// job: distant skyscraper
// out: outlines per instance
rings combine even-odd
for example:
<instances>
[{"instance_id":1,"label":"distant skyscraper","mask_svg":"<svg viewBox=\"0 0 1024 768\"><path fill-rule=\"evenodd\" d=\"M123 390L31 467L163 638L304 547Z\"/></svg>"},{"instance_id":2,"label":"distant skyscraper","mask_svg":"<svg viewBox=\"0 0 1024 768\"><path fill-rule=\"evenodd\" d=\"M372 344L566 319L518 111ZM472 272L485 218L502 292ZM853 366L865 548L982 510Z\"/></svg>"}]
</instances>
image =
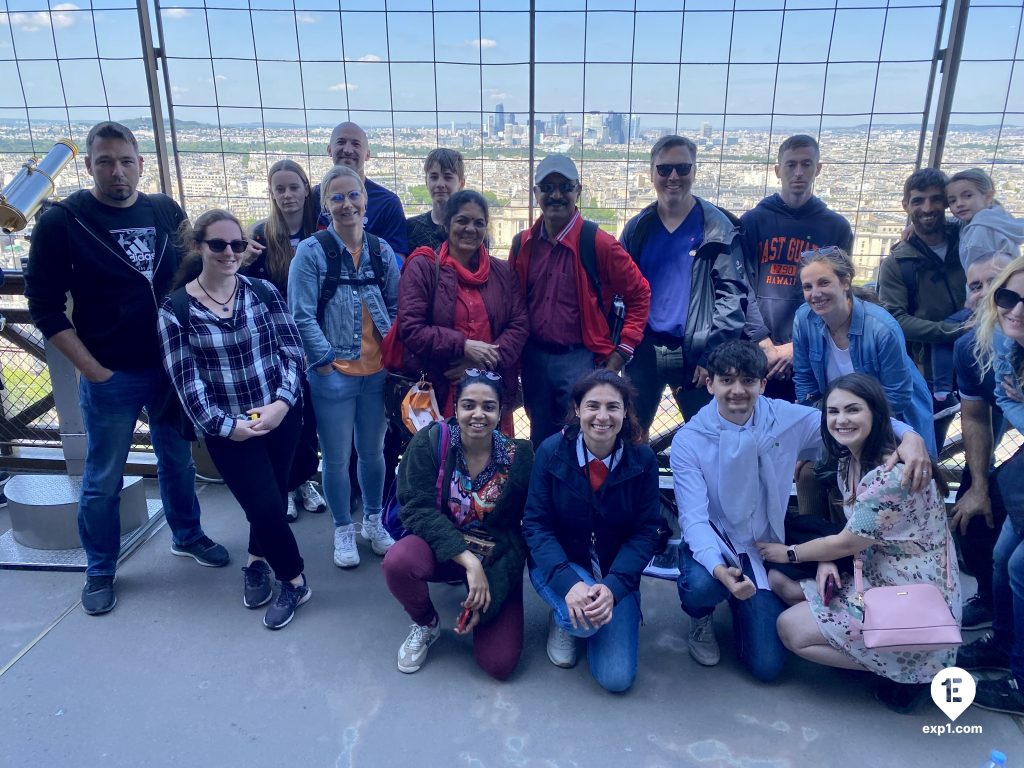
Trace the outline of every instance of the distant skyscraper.
<instances>
[{"instance_id":1,"label":"distant skyscraper","mask_svg":"<svg viewBox=\"0 0 1024 768\"><path fill-rule=\"evenodd\" d=\"M566 117L564 112L560 112L552 116L549 129L551 134L558 136L566 136Z\"/></svg>"},{"instance_id":2,"label":"distant skyscraper","mask_svg":"<svg viewBox=\"0 0 1024 768\"><path fill-rule=\"evenodd\" d=\"M636 115L631 117L630 123L629 140L634 141L640 139L640 116Z\"/></svg>"},{"instance_id":3,"label":"distant skyscraper","mask_svg":"<svg viewBox=\"0 0 1024 768\"><path fill-rule=\"evenodd\" d=\"M706 121L701 123L700 129L701 133L701 137L706 139L710 139L712 135L712 127L711 123Z\"/></svg>"},{"instance_id":4,"label":"distant skyscraper","mask_svg":"<svg viewBox=\"0 0 1024 768\"><path fill-rule=\"evenodd\" d=\"M583 115L583 139L601 140L603 132L603 124L602 115L597 112L590 112Z\"/></svg>"},{"instance_id":5,"label":"distant skyscraper","mask_svg":"<svg viewBox=\"0 0 1024 768\"><path fill-rule=\"evenodd\" d=\"M495 107L494 122L494 135L503 132L505 127L505 122L504 107L502 103L498 103Z\"/></svg>"},{"instance_id":6,"label":"distant skyscraper","mask_svg":"<svg viewBox=\"0 0 1024 768\"><path fill-rule=\"evenodd\" d=\"M606 117L607 137L608 142L612 144L625 144L626 140L624 126L624 119L622 114L613 112Z\"/></svg>"}]
</instances>

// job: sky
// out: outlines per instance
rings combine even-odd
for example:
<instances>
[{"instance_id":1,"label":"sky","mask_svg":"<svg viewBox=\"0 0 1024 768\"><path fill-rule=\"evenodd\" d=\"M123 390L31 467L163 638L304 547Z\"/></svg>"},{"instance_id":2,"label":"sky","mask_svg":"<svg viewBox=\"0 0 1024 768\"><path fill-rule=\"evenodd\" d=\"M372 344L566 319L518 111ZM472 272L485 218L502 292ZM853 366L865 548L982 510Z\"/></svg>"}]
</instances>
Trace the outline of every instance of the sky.
<instances>
[{"instance_id":1,"label":"sky","mask_svg":"<svg viewBox=\"0 0 1024 768\"><path fill-rule=\"evenodd\" d=\"M917 123L924 105L939 13L939 0L788 0L737 0L734 14L724 0L636 0L604 0L536 0L536 112L614 111L641 115L641 125L689 125L707 121L724 128L808 123L805 116L823 115L823 128L867 123ZM238 124L258 122L330 125L348 116L365 125L411 125L452 122L477 122L501 103L506 112L527 113L529 106L529 2L518 0L386 0L355 0L209 0L165 0L160 11L176 118L209 123ZM147 116L148 103L136 7L125 0L55 2L0 0L0 82L11 84L0 95L0 119L81 119L119 118ZM1006 124L1024 125L1024 41L1020 29L1024 0L977 0L971 8L952 122L997 125L1006 111Z\"/></svg>"}]
</instances>

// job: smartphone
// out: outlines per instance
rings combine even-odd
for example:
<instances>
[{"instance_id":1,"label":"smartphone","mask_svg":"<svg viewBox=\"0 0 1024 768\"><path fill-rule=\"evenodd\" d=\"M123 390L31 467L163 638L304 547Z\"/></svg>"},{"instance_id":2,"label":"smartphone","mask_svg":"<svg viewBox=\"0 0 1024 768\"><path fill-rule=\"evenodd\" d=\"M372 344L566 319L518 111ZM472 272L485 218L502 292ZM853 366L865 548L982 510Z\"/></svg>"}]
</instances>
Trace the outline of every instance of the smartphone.
<instances>
[{"instance_id":1,"label":"smartphone","mask_svg":"<svg viewBox=\"0 0 1024 768\"><path fill-rule=\"evenodd\" d=\"M834 576L830 575L827 578L824 590L824 596L823 596L825 605L829 604L833 598L836 586L836 582Z\"/></svg>"},{"instance_id":2,"label":"smartphone","mask_svg":"<svg viewBox=\"0 0 1024 768\"><path fill-rule=\"evenodd\" d=\"M465 631L467 625L471 615L472 611L469 607L463 609L459 616L457 624L457 631L461 632Z\"/></svg>"}]
</instances>

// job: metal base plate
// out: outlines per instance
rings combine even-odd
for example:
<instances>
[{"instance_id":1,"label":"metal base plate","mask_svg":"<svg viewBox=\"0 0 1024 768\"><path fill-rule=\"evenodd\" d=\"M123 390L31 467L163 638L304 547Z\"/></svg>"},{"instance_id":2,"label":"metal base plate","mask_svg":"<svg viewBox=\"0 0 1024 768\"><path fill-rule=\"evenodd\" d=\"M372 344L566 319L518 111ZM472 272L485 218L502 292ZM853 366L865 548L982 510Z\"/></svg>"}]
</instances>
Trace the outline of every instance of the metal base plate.
<instances>
[{"instance_id":1,"label":"metal base plate","mask_svg":"<svg viewBox=\"0 0 1024 768\"><path fill-rule=\"evenodd\" d=\"M85 571L87 566L85 550L81 548L58 550L33 549L20 544L15 540L11 531L7 531L0 538L0 569L52 570L57 571ZM124 560L156 531L165 518L160 500L147 500L148 522L131 532L122 536L118 564Z\"/></svg>"}]
</instances>

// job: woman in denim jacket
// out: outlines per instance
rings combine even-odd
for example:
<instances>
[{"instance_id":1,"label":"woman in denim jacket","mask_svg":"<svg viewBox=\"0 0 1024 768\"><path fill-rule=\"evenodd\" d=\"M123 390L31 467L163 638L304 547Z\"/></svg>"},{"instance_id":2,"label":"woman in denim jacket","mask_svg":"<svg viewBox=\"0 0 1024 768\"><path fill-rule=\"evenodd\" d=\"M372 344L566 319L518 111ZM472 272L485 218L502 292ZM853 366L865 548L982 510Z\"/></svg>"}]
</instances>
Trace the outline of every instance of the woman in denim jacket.
<instances>
[{"instance_id":1,"label":"woman in denim jacket","mask_svg":"<svg viewBox=\"0 0 1024 768\"><path fill-rule=\"evenodd\" d=\"M335 565L345 568L360 564L350 506L351 483L348 470L354 432L358 457L357 473L363 500L362 536L379 556L393 543L380 522L385 470L383 444L386 427L384 403L385 372L382 366L380 345L396 315L399 273L393 249L384 241L379 240L381 275L375 273L368 235L364 235L363 222L366 211L366 188L360 176L348 166L334 166L324 175L320 186L324 208L333 217L327 233L332 237L341 265L338 287L324 309L322 324L317 319L318 300L328 269L328 257L316 236L306 239L298 247L289 269L288 298L306 353L310 385L323 457L323 487L335 522Z\"/></svg>"},{"instance_id":2,"label":"woman in denim jacket","mask_svg":"<svg viewBox=\"0 0 1024 768\"><path fill-rule=\"evenodd\" d=\"M895 417L907 423L924 438L930 455L937 458L930 393L923 377L907 354L904 334L896 320L880 306L853 296L852 284L855 270L849 255L840 248L832 246L807 252L802 255L800 274L806 304L796 312L793 329L793 374L798 403L813 404L821 399L830 382L848 373L857 372L869 374L879 380Z\"/></svg>"}]
</instances>

